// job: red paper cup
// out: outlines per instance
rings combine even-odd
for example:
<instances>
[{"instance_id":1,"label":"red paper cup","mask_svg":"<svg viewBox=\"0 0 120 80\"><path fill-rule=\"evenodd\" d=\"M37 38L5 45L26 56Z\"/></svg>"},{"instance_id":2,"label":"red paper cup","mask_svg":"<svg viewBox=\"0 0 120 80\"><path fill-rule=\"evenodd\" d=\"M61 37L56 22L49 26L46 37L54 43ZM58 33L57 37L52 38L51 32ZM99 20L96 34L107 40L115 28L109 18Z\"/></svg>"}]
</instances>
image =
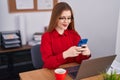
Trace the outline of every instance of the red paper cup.
<instances>
[{"instance_id":1,"label":"red paper cup","mask_svg":"<svg viewBox=\"0 0 120 80\"><path fill-rule=\"evenodd\" d=\"M66 70L62 68L57 68L59 69L55 69L54 73L55 71L55 74L56 80L65 80L66 75L67 71Z\"/></svg>"}]
</instances>

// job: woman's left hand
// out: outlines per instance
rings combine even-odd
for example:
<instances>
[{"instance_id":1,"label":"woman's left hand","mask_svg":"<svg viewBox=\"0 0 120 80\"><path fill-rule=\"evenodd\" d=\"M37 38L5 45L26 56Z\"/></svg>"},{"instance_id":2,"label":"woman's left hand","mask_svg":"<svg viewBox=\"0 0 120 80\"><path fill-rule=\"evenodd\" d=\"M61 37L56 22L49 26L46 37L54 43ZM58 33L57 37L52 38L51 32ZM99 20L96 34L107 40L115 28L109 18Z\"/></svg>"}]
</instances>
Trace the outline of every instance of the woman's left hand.
<instances>
[{"instance_id":1,"label":"woman's left hand","mask_svg":"<svg viewBox=\"0 0 120 80\"><path fill-rule=\"evenodd\" d=\"M80 50L83 56L84 55L89 55L87 56L91 55L90 50L87 45L82 45Z\"/></svg>"}]
</instances>

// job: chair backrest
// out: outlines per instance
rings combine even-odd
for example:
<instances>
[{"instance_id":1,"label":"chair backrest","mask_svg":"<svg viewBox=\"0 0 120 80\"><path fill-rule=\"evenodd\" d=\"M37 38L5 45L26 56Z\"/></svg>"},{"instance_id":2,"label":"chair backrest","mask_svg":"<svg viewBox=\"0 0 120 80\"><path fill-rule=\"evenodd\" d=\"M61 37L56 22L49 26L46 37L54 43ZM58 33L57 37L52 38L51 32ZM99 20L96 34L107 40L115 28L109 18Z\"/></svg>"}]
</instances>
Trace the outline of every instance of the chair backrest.
<instances>
[{"instance_id":1,"label":"chair backrest","mask_svg":"<svg viewBox=\"0 0 120 80\"><path fill-rule=\"evenodd\" d=\"M39 44L32 46L31 51L31 55L33 66L35 69L39 69L42 68L43 64L42 57L40 51L40 44Z\"/></svg>"}]
</instances>

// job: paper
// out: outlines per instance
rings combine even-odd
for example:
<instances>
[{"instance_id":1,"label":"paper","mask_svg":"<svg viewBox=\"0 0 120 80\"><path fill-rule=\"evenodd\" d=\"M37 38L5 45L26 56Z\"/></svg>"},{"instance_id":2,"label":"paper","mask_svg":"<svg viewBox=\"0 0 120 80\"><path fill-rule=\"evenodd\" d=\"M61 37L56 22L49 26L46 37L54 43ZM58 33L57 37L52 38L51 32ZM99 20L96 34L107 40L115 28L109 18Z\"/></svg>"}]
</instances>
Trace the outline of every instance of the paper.
<instances>
[{"instance_id":1,"label":"paper","mask_svg":"<svg viewBox=\"0 0 120 80\"><path fill-rule=\"evenodd\" d=\"M52 9L53 7L53 0L37 0L38 5L37 3L38 7L38 9L42 10L43 9Z\"/></svg>"},{"instance_id":2,"label":"paper","mask_svg":"<svg viewBox=\"0 0 120 80\"><path fill-rule=\"evenodd\" d=\"M3 42L6 44L13 44L20 43L20 40L14 39L16 40L11 40L7 41L9 40Z\"/></svg>"},{"instance_id":3,"label":"paper","mask_svg":"<svg viewBox=\"0 0 120 80\"><path fill-rule=\"evenodd\" d=\"M16 9L33 9L34 8L34 4L33 0L16 0Z\"/></svg>"},{"instance_id":4,"label":"paper","mask_svg":"<svg viewBox=\"0 0 120 80\"><path fill-rule=\"evenodd\" d=\"M41 41L40 41L30 40L32 41L28 41L28 45L33 46L39 44L41 44Z\"/></svg>"},{"instance_id":5,"label":"paper","mask_svg":"<svg viewBox=\"0 0 120 80\"><path fill-rule=\"evenodd\" d=\"M25 16L21 15L19 15L18 20L18 24L21 36L22 44L22 45L26 45L27 44L26 33L27 35L26 28L26 20Z\"/></svg>"},{"instance_id":6,"label":"paper","mask_svg":"<svg viewBox=\"0 0 120 80\"><path fill-rule=\"evenodd\" d=\"M18 39L20 37L16 34L11 34L13 33L9 34L4 34L2 35L5 40L10 39Z\"/></svg>"},{"instance_id":7,"label":"paper","mask_svg":"<svg viewBox=\"0 0 120 80\"><path fill-rule=\"evenodd\" d=\"M8 44L10 45L5 45L5 48L11 48L16 47L20 47L20 44Z\"/></svg>"},{"instance_id":8,"label":"paper","mask_svg":"<svg viewBox=\"0 0 120 80\"><path fill-rule=\"evenodd\" d=\"M115 71L117 74L120 74L120 63L118 61L114 60L112 64L111 63L111 67L108 69L107 73L110 74L112 74L110 73Z\"/></svg>"}]
</instances>

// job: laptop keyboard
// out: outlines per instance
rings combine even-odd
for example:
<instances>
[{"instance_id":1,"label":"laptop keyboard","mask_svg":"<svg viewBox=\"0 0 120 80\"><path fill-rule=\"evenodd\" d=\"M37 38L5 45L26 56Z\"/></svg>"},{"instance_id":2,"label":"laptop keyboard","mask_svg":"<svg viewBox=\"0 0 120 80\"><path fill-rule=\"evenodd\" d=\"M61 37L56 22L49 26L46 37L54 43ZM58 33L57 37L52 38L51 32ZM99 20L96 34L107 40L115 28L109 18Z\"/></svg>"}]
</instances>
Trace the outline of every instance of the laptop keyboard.
<instances>
[{"instance_id":1,"label":"laptop keyboard","mask_svg":"<svg viewBox=\"0 0 120 80\"><path fill-rule=\"evenodd\" d=\"M68 74L68 75L72 77L72 79L75 79L77 75L78 70L80 65L76 66L65 68L67 70Z\"/></svg>"}]
</instances>

